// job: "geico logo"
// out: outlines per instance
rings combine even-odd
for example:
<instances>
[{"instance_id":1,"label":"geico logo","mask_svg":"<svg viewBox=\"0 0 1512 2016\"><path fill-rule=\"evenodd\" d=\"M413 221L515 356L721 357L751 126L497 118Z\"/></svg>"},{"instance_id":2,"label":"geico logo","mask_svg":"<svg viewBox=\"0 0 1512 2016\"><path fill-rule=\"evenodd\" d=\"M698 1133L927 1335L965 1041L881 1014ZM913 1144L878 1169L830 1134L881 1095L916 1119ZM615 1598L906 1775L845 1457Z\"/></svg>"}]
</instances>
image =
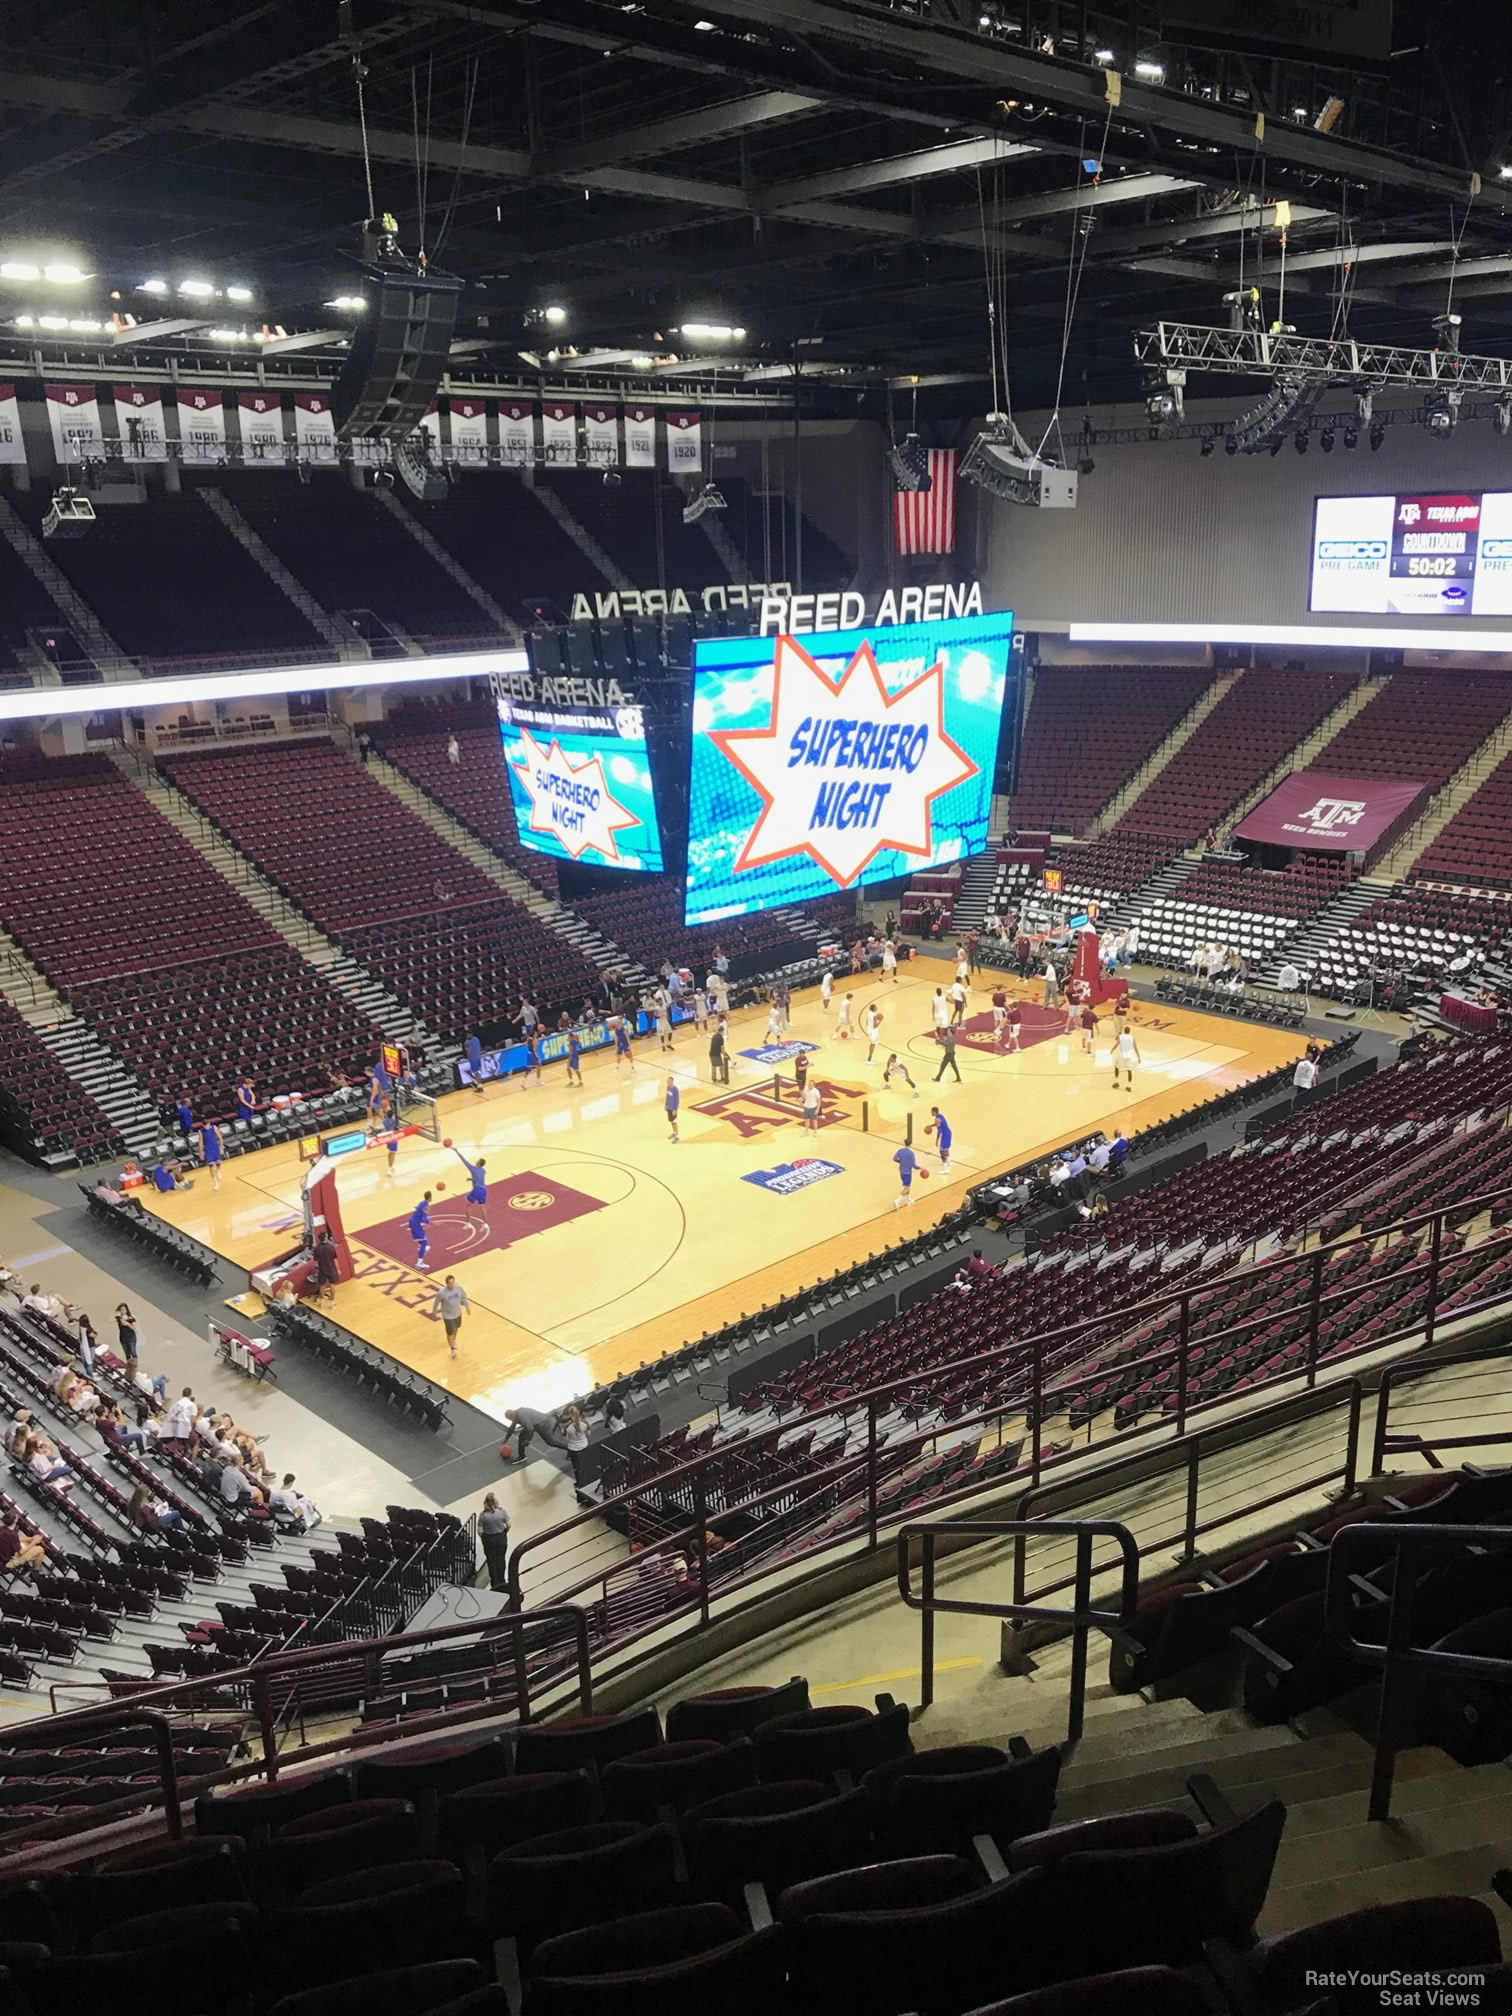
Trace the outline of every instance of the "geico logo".
<instances>
[{"instance_id":1,"label":"geico logo","mask_svg":"<svg viewBox=\"0 0 1512 2016\"><path fill-rule=\"evenodd\" d=\"M1385 540L1359 539L1355 540L1322 540L1319 545L1320 559L1341 559L1380 560L1386 558L1387 546Z\"/></svg>"}]
</instances>

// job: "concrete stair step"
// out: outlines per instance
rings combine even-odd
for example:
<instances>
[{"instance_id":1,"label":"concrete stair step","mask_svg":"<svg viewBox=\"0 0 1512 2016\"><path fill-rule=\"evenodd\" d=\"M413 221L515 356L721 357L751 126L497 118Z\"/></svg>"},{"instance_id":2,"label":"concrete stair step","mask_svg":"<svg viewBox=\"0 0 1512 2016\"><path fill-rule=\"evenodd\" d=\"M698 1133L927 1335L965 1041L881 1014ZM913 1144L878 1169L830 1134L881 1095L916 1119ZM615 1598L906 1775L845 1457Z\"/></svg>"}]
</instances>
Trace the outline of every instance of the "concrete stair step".
<instances>
[{"instance_id":1,"label":"concrete stair step","mask_svg":"<svg viewBox=\"0 0 1512 2016\"><path fill-rule=\"evenodd\" d=\"M1341 1873L1309 1883L1278 1886L1273 1882L1257 1927L1261 1934L1313 1924L1370 1905L1434 1895L1479 1893L1490 1889L1493 1875L1508 1862L1508 1837L1505 1828L1494 1842L1455 1849L1437 1854L1411 1856L1400 1862L1352 1873Z\"/></svg>"},{"instance_id":2,"label":"concrete stair step","mask_svg":"<svg viewBox=\"0 0 1512 2016\"><path fill-rule=\"evenodd\" d=\"M1280 1735L1283 1741L1257 1744L1242 1742L1237 1735L1157 1753L1157 1761L1133 1756L1124 1772L1106 1761L1093 1765L1089 1778L1078 1778L1074 1760L1066 1775L1058 1812L1069 1818L1180 1799L1192 1772L1205 1772L1245 1810L1274 1794L1292 1801L1362 1793L1370 1781L1371 1747L1357 1737L1321 1738L1302 1742L1286 1731L1254 1731L1251 1735ZM1403 1753L1397 1762L1400 1783L1444 1769L1442 1753L1417 1750Z\"/></svg>"},{"instance_id":3,"label":"concrete stair step","mask_svg":"<svg viewBox=\"0 0 1512 2016\"><path fill-rule=\"evenodd\" d=\"M1306 1746L1284 1725L1216 1732L1160 1748L1157 1763L1139 1748L1093 1754L1084 1762L1078 1752L1063 1776L1067 1791L1087 1791L1141 1774L1183 1775L1196 1771L1215 1772L1220 1765L1243 1782L1248 1778L1262 1779L1276 1772L1275 1752L1301 1752ZM1347 1739L1319 1739L1342 1743Z\"/></svg>"},{"instance_id":4,"label":"concrete stair step","mask_svg":"<svg viewBox=\"0 0 1512 2016\"><path fill-rule=\"evenodd\" d=\"M1353 1823L1310 1832L1303 1821L1311 1802L1301 1801L1289 1810L1287 1831L1278 1857L1272 1888L1305 1885L1368 1870L1382 1870L1411 1860L1512 1842L1512 1775L1498 1764L1472 1772L1447 1770L1437 1775L1415 1780L1401 1792L1451 1792L1453 1797L1394 1798L1389 1822L1363 1820L1359 1798L1322 1802L1335 1812L1341 1804L1354 1806Z\"/></svg>"}]
</instances>

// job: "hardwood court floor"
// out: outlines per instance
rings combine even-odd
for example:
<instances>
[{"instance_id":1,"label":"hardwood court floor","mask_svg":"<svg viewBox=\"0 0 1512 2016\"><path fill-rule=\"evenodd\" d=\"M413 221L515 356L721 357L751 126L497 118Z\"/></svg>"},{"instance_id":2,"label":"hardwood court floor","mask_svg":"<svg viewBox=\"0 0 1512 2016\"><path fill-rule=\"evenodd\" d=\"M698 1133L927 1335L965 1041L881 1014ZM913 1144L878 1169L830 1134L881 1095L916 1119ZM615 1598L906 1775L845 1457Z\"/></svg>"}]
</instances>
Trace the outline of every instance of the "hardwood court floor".
<instances>
[{"instance_id":1,"label":"hardwood court floor","mask_svg":"<svg viewBox=\"0 0 1512 2016\"><path fill-rule=\"evenodd\" d=\"M331 1313L355 1333L496 1415L513 1400L547 1406L924 1228L976 1181L1116 1119L1130 1134L1301 1055L1300 1036L1148 1002L1135 1003L1141 1062L1132 1094L1113 1090L1108 1031L1085 1056L1079 1038L1047 1034L1017 1055L994 1055L985 1032L959 1045L960 1082L933 1083L938 1054L930 1028L929 996L952 975L941 961L919 959L896 984L869 977L856 982L855 1019L874 1001L885 1016L877 1057L868 1067L865 1038L840 1039L814 988L797 999L787 1039L810 1043L810 1075L825 1087L823 1128L804 1133L784 1062L785 1099L772 1098L773 1063L758 1055L766 1046L765 1010L733 1017L731 1087L712 1083L705 1040L687 1027L666 1060L648 1038L637 1045L634 1073L619 1077L608 1051L584 1058L585 1087L570 1087L557 1063L539 1088L506 1081L442 1099L442 1129L470 1159L487 1156L489 1231L466 1231L461 1200L468 1181L455 1153L428 1141L406 1140L391 1178L382 1151L360 1152L341 1165L339 1196L358 1274L338 1289ZM191 1193L144 1195L150 1207L240 1266L258 1266L284 1247L298 1207L301 1166L290 1143L229 1161L218 1195L201 1171ZM434 1281L453 1271L472 1300L455 1362L429 1312ZM899 1176L892 1159L911 1116L930 1180L914 1183L915 1207L895 1212ZM430 1273L417 1272L405 1220L426 1187L434 1189ZM750 1179L808 1156L836 1166L834 1175L783 1190ZM937 1101L956 1135L948 1176L924 1128ZM881 1089L889 1047L907 1061L920 1095ZM681 1144L670 1143L662 1105L669 1066L681 1087ZM974 989L968 1022L989 1023L987 989ZM1041 989L1009 983L1010 993L1038 1005Z\"/></svg>"}]
</instances>

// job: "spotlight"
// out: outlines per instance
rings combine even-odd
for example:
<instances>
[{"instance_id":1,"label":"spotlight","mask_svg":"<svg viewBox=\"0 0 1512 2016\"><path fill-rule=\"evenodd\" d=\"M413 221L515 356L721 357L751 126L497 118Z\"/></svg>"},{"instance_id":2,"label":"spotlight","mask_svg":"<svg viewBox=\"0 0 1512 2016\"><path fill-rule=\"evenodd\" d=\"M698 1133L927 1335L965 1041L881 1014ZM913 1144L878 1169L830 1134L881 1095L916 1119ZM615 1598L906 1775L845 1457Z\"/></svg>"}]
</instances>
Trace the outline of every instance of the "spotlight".
<instances>
[{"instance_id":1,"label":"spotlight","mask_svg":"<svg viewBox=\"0 0 1512 2016\"><path fill-rule=\"evenodd\" d=\"M1163 424L1174 420L1176 416L1176 403L1174 393L1169 390L1163 389L1150 394L1145 401L1148 418L1155 424Z\"/></svg>"},{"instance_id":2,"label":"spotlight","mask_svg":"<svg viewBox=\"0 0 1512 2016\"><path fill-rule=\"evenodd\" d=\"M708 513L727 511L727 503L715 483L711 481L704 485L702 491L690 500L683 510L682 517L685 525L695 524Z\"/></svg>"},{"instance_id":3,"label":"spotlight","mask_svg":"<svg viewBox=\"0 0 1512 2016\"><path fill-rule=\"evenodd\" d=\"M70 486L63 486L56 491L42 520L42 535L44 539L70 539L83 536L95 521L95 512L92 503Z\"/></svg>"},{"instance_id":4,"label":"spotlight","mask_svg":"<svg viewBox=\"0 0 1512 2016\"><path fill-rule=\"evenodd\" d=\"M1441 439L1446 439L1454 430L1457 424L1462 395L1457 389L1430 394L1425 401L1425 423L1430 433Z\"/></svg>"},{"instance_id":5,"label":"spotlight","mask_svg":"<svg viewBox=\"0 0 1512 2016\"><path fill-rule=\"evenodd\" d=\"M1512 429L1512 400L1504 399L1497 402L1493 410L1493 425L1495 433L1505 438Z\"/></svg>"},{"instance_id":6,"label":"spotlight","mask_svg":"<svg viewBox=\"0 0 1512 2016\"><path fill-rule=\"evenodd\" d=\"M1386 435L1386 428L1384 423L1374 421L1370 426L1368 439L1371 452L1378 452L1384 442Z\"/></svg>"},{"instance_id":7,"label":"spotlight","mask_svg":"<svg viewBox=\"0 0 1512 2016\"><path fill-rule=\"evenodd\" d=\"M556 326L566 321L567 310L561 305L553 304L547 306L543 312L545 321Z\"/></svg>"},{"instance_id":8,"label":"spotlight","mask_svg":"<svg viewBox=\"0 0 1512 2016\"><path fill-rule=\"evenodd\" d=\"M1077 470L1079 476L1089 476L1095 469L1095 461L1089 454L1078 459Z\"/></svg>"},{"instance_id":9,"label":"spotlight","mask_svg":"<svg viewBox=\"0 0 1512 2016\"><path fill-rule=\"evenodd\" d=\"M1358 428L1353 425L1346 425L1343 431L1342 438L1345 449L1351 451L1355 450L1359 444L1359 435Z\"/></svg>"},{"instance_id":10,"label":"spotlight","mask_svg":"<svg viewBox=\"0 0 1512 2016\"><path fill-rule=\"evenodd\" d=\"M1209 435L1202 438L1200 446L1200 454L1203 459L1207 459L1214 453L1216 442L1213 436Z\"/></svg>"},{"instance_id":11,"label":"spotlight","mask_svg":"<svg viewBox=\"0 0 1512 2016\"><path fill-rule=\"evenodd\" d=\"M1224 446L1226 455L1232 457L1238 453L1238 441L1234 435L1230 434L1225 439Z\"/></svg>"},{"instance_id":12,"label":"spotlight","mask_svg":"<svg viewBox=\"0 0 1512 2016\"><path fill-rule=\"evenodd\" d=\"M1325 427L1320 431L1319 444L1323 454L1331 454L1335 445L1335 435L1331 427Z\"/></svg>"},{"instance_id":13,"label":"spotlight","mask_svg":"<svg viewBox=\"0 0 1512 2016\"><path fill-rule=\"evenodd\" d=\"M1162 373L1152 374L1146 381L1146 411L1151 422L1160 425L1182 418L1184 411L1184 391L1186 372L1184 368L1168 367Z\"/></svg>"},{"instance_id":14,"label":"spotlight","mask_svg":"<svg viewBox=\"0 0 1512 2016\"><path fill-rule=\"evenodd\" d=\"M1300 427L1294 435L1294 445L1296 452L1299 456L1306 454L1309 446L1309 437L1308 430Z\"/></svg>"},{"instance_id":15,"label":"spotlight","mask_svg":"<svg viewBox=\"0 0 1512 2016\"><path fill-rule=\"evenodd\" d=\"M602 482L604 489L616 489L622 486L622 478L616 470L606 468L603 472Z\"/></svg>"},{"instance_id":16,"label":"spotlight","mask_svg":"<svg viewBox=\"0 0 1512 2016\"><path fill-rule=\"evenodd\" d=\"M928 452L915 432L910 432L901 443L894 443L889 450L889 459L897 490L904 492L927 492L932 488Z\"/></svg>"}]
</instances>

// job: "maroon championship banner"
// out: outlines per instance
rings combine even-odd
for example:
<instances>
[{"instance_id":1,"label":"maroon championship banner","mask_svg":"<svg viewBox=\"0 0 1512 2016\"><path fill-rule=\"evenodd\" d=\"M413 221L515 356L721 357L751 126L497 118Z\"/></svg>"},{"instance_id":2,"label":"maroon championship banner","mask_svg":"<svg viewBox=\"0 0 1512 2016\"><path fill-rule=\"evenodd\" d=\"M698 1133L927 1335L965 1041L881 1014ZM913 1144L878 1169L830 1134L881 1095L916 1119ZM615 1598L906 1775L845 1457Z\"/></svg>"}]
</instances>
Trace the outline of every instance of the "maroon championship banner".
<instances>
[{"instance_id":1,"label":"maroon championship banner","mask_svg":"<svg viewBox=\"0 0 1512 2016\"><path fill-rule=\"evenodd\" d=\"M1367 852L1420 805L1427 795L1427 786L1416 780L1348 776L1306 769L1289 775L1235 830L1236 839L1314 851Z\"/></svg>"}]
</instances>

